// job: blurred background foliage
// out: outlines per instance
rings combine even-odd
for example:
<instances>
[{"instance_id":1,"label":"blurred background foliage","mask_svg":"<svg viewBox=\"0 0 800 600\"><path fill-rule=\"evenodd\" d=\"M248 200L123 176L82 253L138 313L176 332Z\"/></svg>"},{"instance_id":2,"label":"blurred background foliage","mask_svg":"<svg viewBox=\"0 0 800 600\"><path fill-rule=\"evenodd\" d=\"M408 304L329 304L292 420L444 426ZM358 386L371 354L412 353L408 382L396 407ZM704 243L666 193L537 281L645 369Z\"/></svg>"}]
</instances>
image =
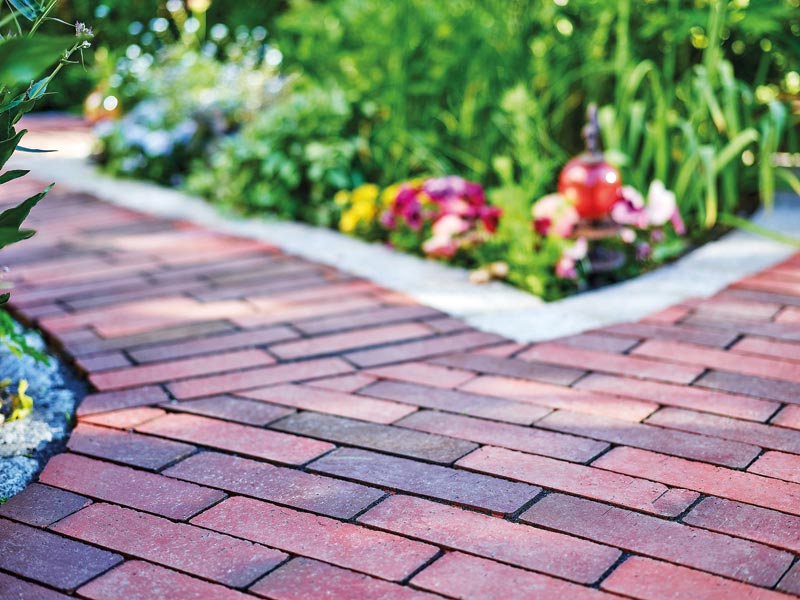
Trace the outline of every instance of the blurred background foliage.
<instances>
[{"instance_id":1,"label":"blurred background foliage","mask_svg":"<svg viewBox=\"0 0 800 600\"><path fill-rule=\"evenodd\" d=\"M800 96L800 0L397 0L238 0L103 1L63 1L61 18L70 21L92 9L96 17L97 51L85 70L73 69L63 83L66 93L51 96L49 107L79 109L64 103L81 97L69 91L91 87L110 101L110 113L128 113L124 120L104 129L102 158L110 171L184 186L235 209L333 225L338 217L332 198L336 191L368 181L384 186L412 177L452 173L482 183L507 215L529 215L532 201L554 190L558 171L569 157L581 151L580 129L588 102L599 103L606 157L621 168L625 182L643 191L657 178L673 190L693 238L702 238L724 217L753 206L757 196L768 205L778 185L800 186L791 171L775 168L775 151L797 151ZM542 270L522 223L502 225L492 259L502 255L528 256L530 273ZM242 110L235 100L254 102L252 88L233 69L261 77L254 110ZM545 287L523 272L519 284L535 291ZM214 60L225 65L223 79L215 75ZM157 131L175 134L155 144ZM213 92L225 80L229 94ZM193 128L201 134L179 137ZM153 99L170 106L160 111Z\"/></svg>"}]
</instances>

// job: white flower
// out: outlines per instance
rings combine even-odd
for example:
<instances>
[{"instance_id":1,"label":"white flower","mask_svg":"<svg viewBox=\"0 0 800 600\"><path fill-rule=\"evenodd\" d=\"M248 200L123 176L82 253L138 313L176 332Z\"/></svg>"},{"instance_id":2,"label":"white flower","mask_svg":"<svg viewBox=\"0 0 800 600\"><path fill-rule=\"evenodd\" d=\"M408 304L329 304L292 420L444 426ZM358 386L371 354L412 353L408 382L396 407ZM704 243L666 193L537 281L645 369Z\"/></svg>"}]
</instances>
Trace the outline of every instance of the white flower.
<instances>
[{"instance_id":1,"label":"white flower","mask_svg":"<svg viewBox=\"0 0 800 600\"><path fill-rule=\"evenodd\" d=\"M654 180L651 184L648 192L646 209L649 225L658 227L662 226L668 222L677 211L676 199L674 193L666 189L663 183L658 180Z\"/></svg>"}]
</instances>

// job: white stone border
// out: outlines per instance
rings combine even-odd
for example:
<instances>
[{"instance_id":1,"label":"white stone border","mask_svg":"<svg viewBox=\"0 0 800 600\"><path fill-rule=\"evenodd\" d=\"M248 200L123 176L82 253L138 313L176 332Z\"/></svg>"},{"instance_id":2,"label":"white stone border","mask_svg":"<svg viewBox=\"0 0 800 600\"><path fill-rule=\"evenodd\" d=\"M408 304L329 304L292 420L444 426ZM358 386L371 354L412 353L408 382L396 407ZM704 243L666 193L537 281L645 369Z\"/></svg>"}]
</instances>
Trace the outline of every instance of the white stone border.
<instances>
[{"instance_id":1,"label":"white stone border","mask_svg":"<svg viewBox=\"0 0 800 600\"><path fill-rule=\"evenodd\" d=\"M220 232L263 241L279 247L288 253L333 266L391 289L405 293L422 303L464 320L477 328L521 342L546 340L625 321L635 320L692 297L708 297L737 280L766 268L790 256L796 248L739 231L733 232L700 248L673 264L625 282L551 303L499 282L482 285L471 284L465 270L393 251L382 245L366 243L327 229L296 223L262 219L243 219L226 216L201 199L149 183L116 179L100 173L87 161L85 149L70 157L54 155L16 155L13 161L16 168L31 168L35 177L58 182L64 188L89 193L116 205L167 218L186 220ZM779 199L772 213L759 212L754 219L755 223L789 235L800 236L800 198L788 196Z\"/></svg>"}]
</instances>

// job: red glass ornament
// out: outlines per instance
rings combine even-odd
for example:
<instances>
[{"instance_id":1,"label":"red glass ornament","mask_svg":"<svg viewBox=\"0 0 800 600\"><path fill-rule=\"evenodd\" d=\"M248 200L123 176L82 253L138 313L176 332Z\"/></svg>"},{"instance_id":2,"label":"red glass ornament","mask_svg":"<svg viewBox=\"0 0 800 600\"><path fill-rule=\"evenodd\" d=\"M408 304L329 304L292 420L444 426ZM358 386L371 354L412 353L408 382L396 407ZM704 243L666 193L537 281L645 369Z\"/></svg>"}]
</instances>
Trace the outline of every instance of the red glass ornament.
<instances>
[{"instance_id":1,"label":"red glass ornament","mask_svg":"<svg viewBox=\"0 0 800 600\"><path fill-rule=\"evenodd\" d=\"M586 152L570 160L559 174L558 192L574 205L579 215L584 219L595 220L605 217L617 200L622 183L620 172L606 161L598 148L599 129L596 106L592 105L589 109L589 121L583 131L586 142Z\"/></svg>"}]
</instances>

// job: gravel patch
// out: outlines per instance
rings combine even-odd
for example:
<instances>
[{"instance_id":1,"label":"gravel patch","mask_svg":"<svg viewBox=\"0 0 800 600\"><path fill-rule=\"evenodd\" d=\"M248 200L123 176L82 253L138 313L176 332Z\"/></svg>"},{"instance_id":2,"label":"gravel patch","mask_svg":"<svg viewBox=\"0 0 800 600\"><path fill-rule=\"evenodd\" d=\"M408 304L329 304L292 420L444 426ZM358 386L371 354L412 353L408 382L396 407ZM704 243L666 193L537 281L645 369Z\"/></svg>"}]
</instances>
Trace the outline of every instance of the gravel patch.
<instances>
[{"instance_id":1,"label":"gravel patch","mask_svg":"<svg viewBox=\"0 0 800 600\"><path fill-rule=\"evenodd\" d=\"M85 387L57 356L49 352L50 364L46 365L35 361L29 357L17 357L4 347L0 347L0 379L11 378L14 391L20 379L27 379L29 385L27 393L34 399L33 411L28 417L0 425L0 500L10 497L24 489L43 467L50 456L64 449L77 403L85 393ZM30 345L41 351L46 351L46 345L41 336L34 332L27 332L26 336Z\"/></svg>"}]
</instances>

